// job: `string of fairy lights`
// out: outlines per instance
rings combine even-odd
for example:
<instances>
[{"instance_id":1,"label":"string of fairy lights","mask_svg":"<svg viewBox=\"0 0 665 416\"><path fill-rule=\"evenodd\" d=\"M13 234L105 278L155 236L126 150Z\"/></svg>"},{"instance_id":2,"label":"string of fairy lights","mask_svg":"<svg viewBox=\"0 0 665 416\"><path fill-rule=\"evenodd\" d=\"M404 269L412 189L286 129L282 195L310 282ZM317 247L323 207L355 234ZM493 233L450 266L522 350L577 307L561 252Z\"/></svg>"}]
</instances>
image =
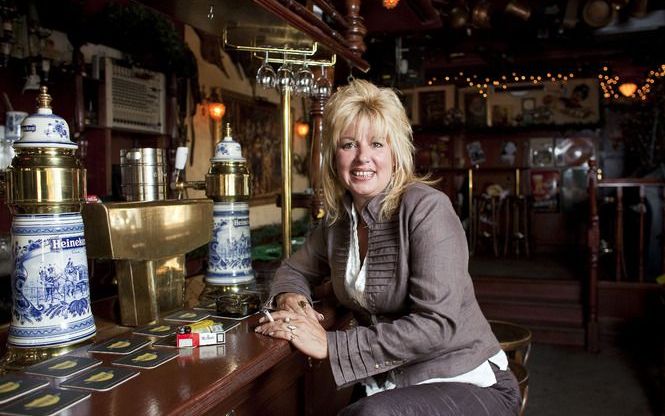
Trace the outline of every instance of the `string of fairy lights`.
<instances>
[{"instance_id":1,"label":"string of fairy lights","mask_svg":"<svg viewBox=\"0 0 665 416\"><path fill-rule=\"evenodd\" d=\"M427 81L427 85L452 84L463 85L477 89L478 93L486 98L491 90L507 90L515 85L530 85L539 86L546 82L566 84L569 80L593 76L586 75L580 67L575 72L569 71L545 71L535 74L531 74L515 72L498 76L491 77L459 71L454 74L446 74L440 77L434 76ZM626 98L646 100L656 79L665 76L665 63L655 70L651 70L645 77L642 85L633 84L636 86L619 92L619 88L628 83L635 83L633 80L622 79L621 75L614 73L608 66L604 66L597 71L603 98L607 100Z\"/></svg>"},{"instance_id":2,"label":"string of fairy lights","mask_svg":"<svg viewBox=\"0 0 665 416\"><path fill-rule=\"evenodd\" d=\"M604 99L619 99L621 96L617 90L624 84L626 84L619 75L612 75L608 74L609 68L605 66L602 68L604 73L599 74L598 76ZM631 97L635 97L642 100L646 100L657 78L661 78L665 76L665 63L655 70L650 70L648 74L645 78L641 86L639 86L631 81L628 82L633 84L635 87L630 89L634 92L628 96ZM622 92L624 97L626 94Z\"/></svg>"}]
</instances>

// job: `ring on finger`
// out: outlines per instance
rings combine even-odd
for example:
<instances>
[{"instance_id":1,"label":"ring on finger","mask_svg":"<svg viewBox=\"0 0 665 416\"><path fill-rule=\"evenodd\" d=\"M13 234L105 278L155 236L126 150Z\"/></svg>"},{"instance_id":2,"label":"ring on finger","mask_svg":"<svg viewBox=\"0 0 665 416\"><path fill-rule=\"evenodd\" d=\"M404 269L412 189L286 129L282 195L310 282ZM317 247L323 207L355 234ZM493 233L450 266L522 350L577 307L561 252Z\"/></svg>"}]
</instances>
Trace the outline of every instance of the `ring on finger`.
<instances>
[{"instance_id":1,"label":"ring on finger","mask_svg":"<svg viewBox=\"0 0 665 416\"><path fill-rule=\"evenodd\" d=\"M290 320L290 316L289 318L288 316L284 318L284 321L285 323L289 323L291 319Z\"/></svg>"},{"instance_id":2,"label":"ring on finger","mask_svg":"<svg viewBox=\"0 0 665 416\"><path fill-rule=\"evenodd\" d=\"M287 325L287 329L293 334L297 328L295 325Z\"/></svg>"}]
</instances>

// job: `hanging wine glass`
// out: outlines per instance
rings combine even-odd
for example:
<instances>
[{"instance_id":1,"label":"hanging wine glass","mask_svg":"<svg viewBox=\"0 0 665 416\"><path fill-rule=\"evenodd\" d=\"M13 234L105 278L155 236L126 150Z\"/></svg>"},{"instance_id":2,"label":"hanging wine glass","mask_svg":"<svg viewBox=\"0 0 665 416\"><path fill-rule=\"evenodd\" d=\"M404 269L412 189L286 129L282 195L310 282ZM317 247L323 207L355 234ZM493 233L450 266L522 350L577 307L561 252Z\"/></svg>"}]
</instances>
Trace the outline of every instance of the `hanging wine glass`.
<instances>
[{"instance_id":1,"label":"hanging wine glass","mask_svg":"<svg viewBox=\"0 0 665 416\"><path fill-rule=\"evenodd\" d=\"M322 99L327 98L331 95L332 90L332 86L326 74L326 70L324 65L321 65L321 72L319 76L316 80L312 91L312 95L316 96Z\"/></svg>"},{"instance_id":2,"label":"hanging wine glass","mask_svg":"<svg viewBox=\"0 0 665 416\"><path fill-rule=\"evenodd\" d=\"M274 70L268 61L269 55L268 50L265 53L265 58L262 64L259 68L256 75L256 80L257 84L265 88L274 88L276 81L276 74Z\"/></svg>"},{"instance_id":3,"label":"hanging wine glass","mask_svg":"<svg viewBox=\"0 0 665 416\"><path fill-rule=\"evenodd\" d=\"M303 55L303 64L301 68L298 72L296 76L296 85L295 90L297 94L304 96L309 96L312 92L313 87L315 82L314 76L312 72L308 67L306 55Z\"/></svg>"},{"instance_id":4,"label":"hanging wine glass","mask_svg":"<svg viewBox=\"0 0 665 416\"><path fill-rule=\"evenodd\" d=\"M295 78L288 62L286 52L284 55L284 61L282 65L277 71L277 75L276 86L281 95L288 91L292 91L295 85Z\"/></svg>"}]
</instances>

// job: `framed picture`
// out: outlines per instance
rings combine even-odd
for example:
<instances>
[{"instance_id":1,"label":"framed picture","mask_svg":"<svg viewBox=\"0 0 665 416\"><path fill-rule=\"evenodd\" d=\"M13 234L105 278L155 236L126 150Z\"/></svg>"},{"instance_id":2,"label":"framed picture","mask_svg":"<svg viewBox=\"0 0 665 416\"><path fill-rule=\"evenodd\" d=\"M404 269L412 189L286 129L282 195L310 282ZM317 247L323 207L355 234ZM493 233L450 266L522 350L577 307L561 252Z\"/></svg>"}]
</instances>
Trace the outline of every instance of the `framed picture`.
<instances>
[{"instance_id":1,"label":"framed picture","mask_svg":"<svg viewBox=\"0 0 665 416\"><path fill-rule=\"evenodd\" d=\"M476 128L487 127L487 99L480 94L476 88L464 88L459 90L458 97L459 107L463 114L465 126L469 128Z\"/></svg>"},{"instance_id":2,"label":"framed picture","mask_svg":"<svg viewBox=\"0 0 665 416\"><path fill-rule=\"evenodd\" d=\"M280 115L276 104L235 93L222 90L222 96L227 109L223 122L231 124L234 139L241 144L243 155L246 159L251 178L251 194L250 205L262 205L275 202L277 195L281 193L281 151L275 151L281 141Z\"/></svg>"},{"instance_id":3,"label":"framed picture","mask_svg":"<svg viewBox=\"0 0 665 416\"><path fill-rule=\"evenodd\" d=\"M412 120L414 125L418 125L424 128L432 128L443 127L445 123L444 119L447 111L454 107L455 97L455 87L452 85L439 86L416 88L414 91L416 95L414 98L413 116Z\"/></svg>"},{"instance_id":4,"label":"framed picture","mask_svg":"<svg viewBox=\"0 0 665 416\"><path fill-rule=\"evenodd\" d=\"M529 164L533 167L550 167L554 166L555 162L553 138L533 138L529 140Z\"/></svg>"},{"instance_id":5,"label":"framed picture","mask_svg":"<svg viewBox=\"0 0 665 416\"><path fill-rule=\"evenodd\" d=\"M560 171L556 170L532 170L530 173L530 181L532 200L532 206L535 211L542 212L558 212L559 208Z\"/></svg>"}]
</instances>

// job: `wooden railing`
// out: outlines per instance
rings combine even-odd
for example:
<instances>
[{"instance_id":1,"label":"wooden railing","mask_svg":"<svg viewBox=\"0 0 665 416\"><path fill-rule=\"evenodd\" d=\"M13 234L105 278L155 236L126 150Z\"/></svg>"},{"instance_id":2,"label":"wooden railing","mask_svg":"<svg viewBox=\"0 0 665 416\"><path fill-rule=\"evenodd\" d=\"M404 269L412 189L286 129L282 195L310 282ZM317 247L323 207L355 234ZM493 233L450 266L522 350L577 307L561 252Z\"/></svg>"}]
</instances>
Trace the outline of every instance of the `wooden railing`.
<instances>
[{"instance_id":1,"label":"wooden railing","mask_svg":"<svg viewBox=\"0 0 665 416\"><path fill-rule=\"evenodd\" d=\"M645 283L645 259L648 248L646 241L647 206L646 195L648 188L656 188L661 202L660 212L653 212L654 216L658 215L665 221L665 184L665 180L654 178L625 178L599 179L597 166L595 161L590 161L590 168L588 174L589 212L588 244L589 250L589 270L587 286L588 301L587 310L587 347L593 351L598 349L598 282L601 277L607 278L606 274L600 277L600 255L613 253L614 272L611 280L618 281L634 281L640 283ZM624 218L626 192L636 190L638 195L638 202L634 206L638 215L636 241L626 242ZM614 204L613 215L613 245L608 243L601 234L601 222L605 223L599 212L599 200L604 204ZM635 244L637 270L627 270L625 249L626 244ZM661 254L660 273L665 272L665 245L662 240L665 236L665 222L662 221L660 250ZM603 196L599 194L601 190L608 190L602 192Z\"/></svg>"}]
</instances>

